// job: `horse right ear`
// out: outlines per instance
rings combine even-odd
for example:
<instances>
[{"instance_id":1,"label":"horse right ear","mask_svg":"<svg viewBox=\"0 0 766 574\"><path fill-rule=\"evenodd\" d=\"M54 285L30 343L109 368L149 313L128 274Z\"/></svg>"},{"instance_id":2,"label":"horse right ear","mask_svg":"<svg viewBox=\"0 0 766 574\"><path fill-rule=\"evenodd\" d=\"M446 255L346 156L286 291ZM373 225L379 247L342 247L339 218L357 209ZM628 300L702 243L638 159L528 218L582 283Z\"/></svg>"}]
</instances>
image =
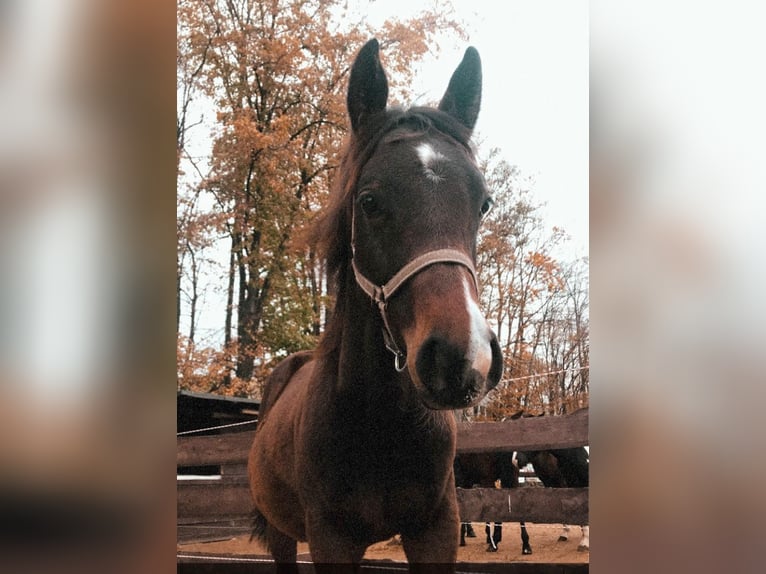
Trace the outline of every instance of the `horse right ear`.
<instances>
[{"instance_id":1,"label":"horse right ear","mask_svg":"<svg viewBox=\"0 0 766 574\"><path fill-rule=\"evenodd\" d=\"M385 110L388 93L388 84L386 76L379 59L379 43L374 37L364 45L359 52L353 64L350 75L347 99L347 106L353 132L357 133L365 120L374 113Z\"/></svg>"},{"instance_id":2,"label":"horse right ear","mask_svg":"<svg viewBox=\"0 0 766 574\"><path fill-rule=\"evenodd\" d=\"M481 102L482 84L482 71L481 62L478 51L472 47L468 47L465 52L463 59L451 77L448 87L439 105L439 109L451 115L457 119L470 130L474 129L478 116Z\"/></svg>"}]
</instances>

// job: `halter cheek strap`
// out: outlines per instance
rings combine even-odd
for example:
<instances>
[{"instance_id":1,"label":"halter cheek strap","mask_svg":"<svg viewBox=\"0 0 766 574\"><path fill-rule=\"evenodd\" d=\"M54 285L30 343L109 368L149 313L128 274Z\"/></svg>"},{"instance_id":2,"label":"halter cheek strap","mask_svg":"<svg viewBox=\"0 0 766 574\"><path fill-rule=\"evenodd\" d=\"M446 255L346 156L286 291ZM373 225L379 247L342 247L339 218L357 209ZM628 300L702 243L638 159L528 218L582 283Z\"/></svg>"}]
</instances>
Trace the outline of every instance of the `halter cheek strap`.
<instances>
[{"instance_id":1,"label":"halter cheek strap","mask_svg":"<svg viewBox=\"0 0 766 574\"><path fill-rule=\"evenodd\" d=\"M424 269L434 264L443 263L459 264L468 269L473 279L478 292L478 282L473 260L464 253L455 249L438 249L419 255L402 267L385 285L379 286L368 279L357 268L355 261L352 257L352 267L357 284L378 306L384 324L383 333L385 346L394 355L396 371L402 372L406 366L406 354L399 349L391 330L386 311L387 304L391 297L411 278Z\"/></svg>"}]
</instances>

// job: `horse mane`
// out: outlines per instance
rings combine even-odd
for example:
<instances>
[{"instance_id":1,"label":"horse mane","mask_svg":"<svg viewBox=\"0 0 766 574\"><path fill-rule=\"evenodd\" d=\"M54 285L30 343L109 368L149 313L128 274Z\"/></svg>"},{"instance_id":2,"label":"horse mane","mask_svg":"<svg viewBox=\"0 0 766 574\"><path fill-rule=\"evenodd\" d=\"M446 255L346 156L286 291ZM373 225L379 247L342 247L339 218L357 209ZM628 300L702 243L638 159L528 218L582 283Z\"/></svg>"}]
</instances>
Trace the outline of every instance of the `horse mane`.
<instances>
[{"instance_id":1,"label":"horse mane","mask_svg":"<svg viewBox=\"0 0 766 574\"><path fill-rule=\"evenodd\" d=\"M362 169L372 156L384 137L395 130L407 130L412 136L435 131L449 136L465 148L472 158L474 154L470 141L471 131L454 117L437 109L428 107L415 107L408 109L390 108L369 118L360 131L349 135L341 153L340 163L325 212L319 219L312 234L312 242L316 246L318 254L325 262L328 276L328 291L336 296L336 305L317 350L320 355L332 352L339 344L339 329L335 326L340 322L333 320L344 312L341 302L345 300L345 290L351 277L350 264L352 256L351 241L351 226L354 192Z\"/></svg>"}]
</instances>

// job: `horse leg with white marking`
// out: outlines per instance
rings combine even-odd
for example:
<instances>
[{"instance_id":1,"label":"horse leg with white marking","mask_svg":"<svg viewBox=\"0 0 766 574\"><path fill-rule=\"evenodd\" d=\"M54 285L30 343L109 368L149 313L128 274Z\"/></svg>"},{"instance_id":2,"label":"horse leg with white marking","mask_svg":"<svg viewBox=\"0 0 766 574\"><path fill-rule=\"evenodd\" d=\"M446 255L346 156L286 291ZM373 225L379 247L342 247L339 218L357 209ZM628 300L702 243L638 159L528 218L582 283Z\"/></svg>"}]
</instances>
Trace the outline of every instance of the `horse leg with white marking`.
<instances>
[{"instance_id":1,"label":"horse leg with white marking","mask_svg":"<svg viewBox=\"0 0 766 574\"><path fill-rule=\"evenodd\" d=\"M494 522L494 529L492 529L492 522L485 522L485 528L486 538L488 546L487 551L490 552L497 552L499 543L502 539L502 523L498 522Z\"/></svg>"},{"instance_id":2,"label":"horse leg with white marking","mask_svg":"<svg viewBox=\"0 0 766 574\"><path fill-rule=\"evenodd\" d=\"M529 542L530 539L527 531L526 526L524 521L520 522L520 526L522 545L522 555L531 555L532 551L531 546Z\"/></svg>"}]
</instances>

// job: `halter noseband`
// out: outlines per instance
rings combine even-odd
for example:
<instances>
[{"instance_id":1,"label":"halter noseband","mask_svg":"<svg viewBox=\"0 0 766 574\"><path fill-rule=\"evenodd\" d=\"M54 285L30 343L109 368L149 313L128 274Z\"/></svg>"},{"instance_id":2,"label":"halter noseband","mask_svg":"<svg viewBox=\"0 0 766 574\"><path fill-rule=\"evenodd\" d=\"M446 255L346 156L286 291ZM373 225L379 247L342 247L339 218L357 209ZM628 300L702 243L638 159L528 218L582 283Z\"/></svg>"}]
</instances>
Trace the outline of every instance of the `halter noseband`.
<instances>
[{"instance_id":1,"label":"halter noseband","mask_svg":"<svg viewBox=\"0 0 766 574\"><path fill-rule=\"evenodd\" d=\"M356 281L360 288L377 304L384 324L383 333L385 347L394 355L396 371L401 372L406 366L406 354L401 351L396 343L387 318L386 308L389 300L409 279L427 267L439 263L450 263L462 265L468 269L472 276L478 293L478 282L473 260L464 253L455 249L437 249L417 256L405 265L383 286L378 286L363 275L358 269L354 257L351 262Z\"/></svg>"}]
</instances>

